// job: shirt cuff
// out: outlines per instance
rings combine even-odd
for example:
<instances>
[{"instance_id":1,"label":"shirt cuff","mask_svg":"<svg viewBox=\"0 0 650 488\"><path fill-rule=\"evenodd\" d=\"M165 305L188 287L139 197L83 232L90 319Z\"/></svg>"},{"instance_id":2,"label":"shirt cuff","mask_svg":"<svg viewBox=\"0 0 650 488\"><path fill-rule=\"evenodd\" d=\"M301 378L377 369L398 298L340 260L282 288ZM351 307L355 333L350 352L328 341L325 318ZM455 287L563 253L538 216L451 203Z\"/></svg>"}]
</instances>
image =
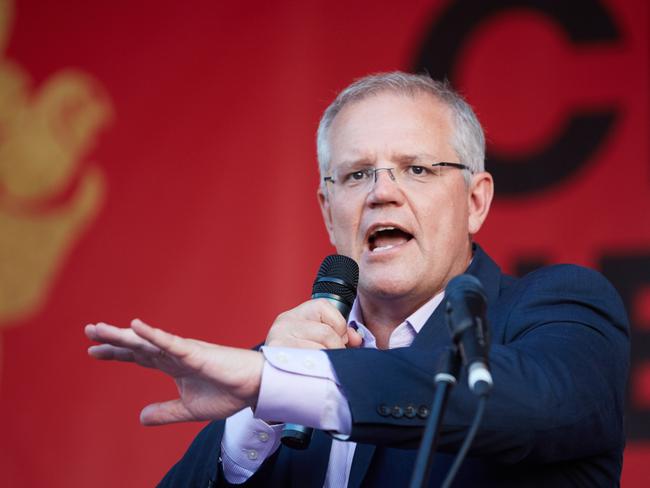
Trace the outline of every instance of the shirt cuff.
<instances>
[{"instance_id":1,"label":"shirt cuff","mask_svg":"<svg viewBox=\"0 0 650 488\"><path fill-rule=\"evenodd\" d=\"M349 436L351 430L351 415L347 400L337 384L337 378L327 355L321 350L272 347L265 346L261 349L266 360L264 366L255 417L265 420L298 424Z\"/></svg>"},{"instance_id":2,"label":"shirt cuff","mask_svg":"<svg viewBox=\"0 0 650 488\"><path fill-rule=\"evenodd\" d=\"M270 425L260 419L255 418L250 408L245 408L227 419L221 445L221 457L224 476L229 483L236 484L243 483L257 471L265 460L273 454L278 448L283 425Z\"/></svg>"}]
</instances>

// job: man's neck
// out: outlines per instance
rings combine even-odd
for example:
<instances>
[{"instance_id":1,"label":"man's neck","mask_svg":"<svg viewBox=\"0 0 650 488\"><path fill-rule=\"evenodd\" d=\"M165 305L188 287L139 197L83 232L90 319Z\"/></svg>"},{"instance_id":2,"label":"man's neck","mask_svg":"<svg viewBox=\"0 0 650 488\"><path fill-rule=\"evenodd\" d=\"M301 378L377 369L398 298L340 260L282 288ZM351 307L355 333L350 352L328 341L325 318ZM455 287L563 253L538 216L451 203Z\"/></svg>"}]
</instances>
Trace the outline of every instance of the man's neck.
<instances>
[{"instance_id":1,"label":"man's neck","mask_svg":"<svg viewBox=\"0 0 650 488\"><path fill-rule=\"evenodd\" d=\"M429 296L423 297L418 301L414 301L411 297L409 300L397 299L388 300L384 298L380 300L376 301L363 296L359 296L364 325L370 330L375 337L378 349L388 349L390 337L394 330L419 308L427 302L435 293Z\"/></svg>"}]
</instances>

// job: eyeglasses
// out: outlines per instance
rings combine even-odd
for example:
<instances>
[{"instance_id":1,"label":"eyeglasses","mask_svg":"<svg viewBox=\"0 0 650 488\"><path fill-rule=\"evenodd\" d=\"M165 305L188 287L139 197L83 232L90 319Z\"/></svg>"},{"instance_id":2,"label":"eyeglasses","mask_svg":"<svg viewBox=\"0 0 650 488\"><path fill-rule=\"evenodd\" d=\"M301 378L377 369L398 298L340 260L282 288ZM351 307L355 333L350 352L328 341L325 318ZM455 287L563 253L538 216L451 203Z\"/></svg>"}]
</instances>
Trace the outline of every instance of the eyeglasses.
<instances>
[{"instance_id":1,"label":"eyeglasses","mask_svg":"<svg viewBox=\"0 0 650 488\"><path fill-rule=\"evenodd\" d=\"M341 167L334 171L332 176L323 177L324 181L333 185L337 190L349 195L370 191L376 182L380 171L386 171L392 181L404 186L405 189L415 190L427 188L441 177L446 168L453 168L467 171L471 174L475 173L469 166L460 163L446 162L438 162L424 165L409 165L393 168L375 168L371 167L361 168L356 168Z\"/></svg>"}]
</instances>

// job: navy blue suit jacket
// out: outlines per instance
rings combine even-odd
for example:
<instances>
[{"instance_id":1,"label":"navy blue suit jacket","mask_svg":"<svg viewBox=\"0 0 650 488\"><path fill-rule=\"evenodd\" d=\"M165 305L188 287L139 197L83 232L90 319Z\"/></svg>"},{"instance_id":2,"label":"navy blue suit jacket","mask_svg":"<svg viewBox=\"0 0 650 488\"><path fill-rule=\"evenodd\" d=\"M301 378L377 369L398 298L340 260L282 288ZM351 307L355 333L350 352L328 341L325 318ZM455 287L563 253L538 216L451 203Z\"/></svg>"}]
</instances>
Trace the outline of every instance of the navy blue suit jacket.
<instances>
[{"instance_id":1,"label":"navy blue suit jacket","mask_svg":"<svg viewBox=\"0 0 650 488\"><path fill-rule=\"evenodd\" d=\"M467 460L460 469L454 487L610 487L618 485L624 444L623 403L629 364L629 340L627 318L619 295L599 273L574 265L561 265L540 269L519 280L505 275L477 245L469 271L483 283L488 297L488 318L491 329L490 363L495 385L488 401L485 416ZM389 350L347 349L326 351L335 369L351 409L353 425L350 440L358 442L350 478L349 487L388 487L407 486L433 394L432 379L440 352L451 343L442 308L438 306L410 347ZM331 442L328 435L317 430L309 450L297 451L281 447L244 486L323 487ZM227 486L218 462L223 422L212 422L198 435L184 456L163 479L160 486ZM451 392L429 486L439 486L466 434L478 401L462 381Z\"/></svg>"}]
</instances>

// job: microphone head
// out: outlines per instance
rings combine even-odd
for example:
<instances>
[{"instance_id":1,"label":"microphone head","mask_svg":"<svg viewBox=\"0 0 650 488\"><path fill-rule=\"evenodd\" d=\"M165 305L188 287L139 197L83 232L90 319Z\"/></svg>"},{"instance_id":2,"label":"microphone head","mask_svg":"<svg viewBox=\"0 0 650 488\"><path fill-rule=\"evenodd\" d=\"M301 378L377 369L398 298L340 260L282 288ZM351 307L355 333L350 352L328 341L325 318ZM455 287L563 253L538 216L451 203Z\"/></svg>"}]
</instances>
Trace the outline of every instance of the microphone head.
<instances>
[{"instance_id":1,"label":"microphone head","mask_svg":"<svg viewBox=\"0 0 650 488\"><path fill-rule=\"evenodd\" d=\"M336 254L327 256L323 261L320 267L312 288L312 295L328 294L337 296L350 307L355 300L359 273L359 269L357 263L352 259L346 256Z\"/></svg>"},{"instance_id":2,"label":"microphone head","mask_svg":"<svg viewBox=\"0 0 650 488\"><path fill-rule=\"evenodd\" d=\"M471 295L476 295L484 301L486 302L487 298L482 284L475 276L468 274L461 274L449 281L445 290L445 295L448 300L454 300L461 297Z\"/></svg>"},{"instance_id":3,"label":"microphone head","mask_svg":"<svg viewBox=\"0 0 650 488\"><path fill-rule=\"evenodd\" d=\"M447 317L447 321L453 340L457 341L467 329L475 325L475 319L477 316L480 320L484 320L487 304L487 298L483 287L481 283L475 276L468 274L463 274L457 276L450 280L445 290L446 307L445 312Z\"/></svg>"},{"instance_id":4,"label":"microphone head","mask_svg":"<svg viewBox=\"0 0 650 488\"><path fill-rule=\"evenodd\" d=\"M451 334L453 343L458 347L464 363L469 366L468 375L469 386L476 394L483 395L488 393L492 385L492 378L489 371L488 353L489 347L489 330L487 322L487 298L483 286L477 278L468 274L462 274L450 280L445 291L447 323Z\"/></svg>"}]
</instances>

